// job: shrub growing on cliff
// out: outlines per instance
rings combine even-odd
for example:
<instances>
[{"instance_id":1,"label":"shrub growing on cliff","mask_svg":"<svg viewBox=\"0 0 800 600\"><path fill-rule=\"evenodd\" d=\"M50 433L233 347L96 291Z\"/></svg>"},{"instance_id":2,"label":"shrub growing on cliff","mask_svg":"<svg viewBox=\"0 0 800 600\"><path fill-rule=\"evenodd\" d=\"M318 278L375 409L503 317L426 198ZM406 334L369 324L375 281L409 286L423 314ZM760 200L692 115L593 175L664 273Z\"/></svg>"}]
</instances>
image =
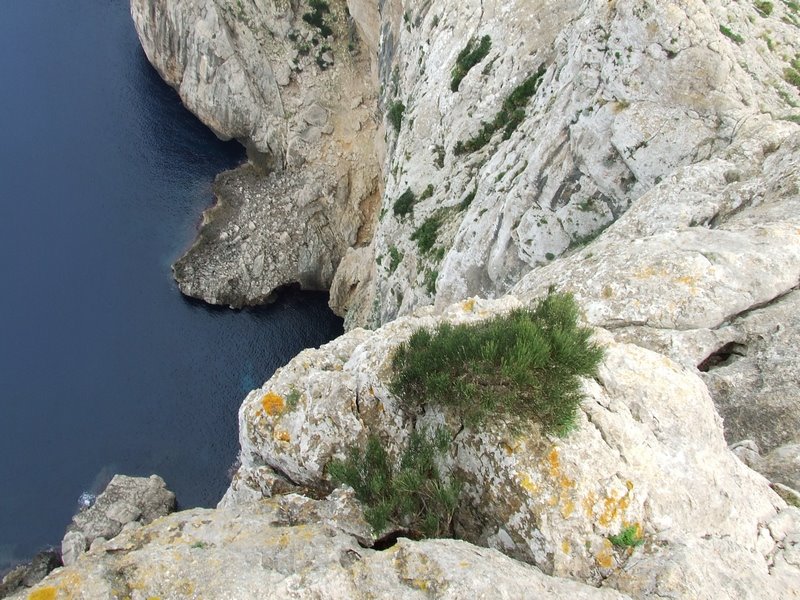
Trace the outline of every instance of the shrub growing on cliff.
<instances>
[{"instance_id":1,"label":"shrub growing on cliff","mask_svg":"<svg viewBox=\"0 0 800 600\"><path fill-rule=\"evenodd\" d=\"M402 217L412 212L414 204L416 203L416 197L409 187L408 189L396 199L393 205L393 215Z\"/></svg>"},{"instance_id":2,"label":"shrub growing on cliff","mask_svg":"<svg viewBox=\"0 0 800 600\"><path fill-rule=\"evenodd\" d=\"M485 35L481 39L480 43L476 45L474 38L468 42L466 46L459 54L456 60L456 63L452 70L451 91L456 92L459 88L461 82L468 72L473 67L485 58L488 54L491 48L492 43L489 35Z\"/></svg>"},{"instance_id":3,"label":"shrub growing on cliff","mask_svg":"<svg viewBox=\"0 0 800 600\"><path fill-rule=\"evenodd\" d=\"M356 497L366 505L365 517L375 533L380 535L391 522L404 528L408 536L416 538L427 537L452 537L452 519L458 503L461 485L457 479L443 477L435 459L446 452L452 439L446 430L441 429L433 434L416 432L412 434L398 466L393 465L379 438L373 435L369 437L365 453L356 447L350 449L345 460L334 460L327 467L333 482L347 484L355 490Z\"/></svg>"},{"instance_id":4,"label":"shrub growing on cliff","mask_svg":"<svg viewBox=\"0 0 800 600\"><path fill-rule=\"evenodd\" d=\"M508 140L525 118L525 108L531 97L535 94L546 71L546 67L542 64L537 72L527 78L514 89L504 101L498 113L491 122L484 122L476 135L465 142L459 141L454 148L454 154L459 155L475 152L488 144L494 134L503 128L503 140Z\"/></svg>"},{"instance_id":5,"label":"shrub growing on cliff","mask_svg":"<svg viewBox=\"0 0 800 600\"><path fill-rule=\"evenodd\" d=\"M476 426L490 418L501 418L515 428L527 421L539 421L545 433L564 435L573 427L577 408L582 399L580 377L594 375L603 355L602 349L590 341L591 329L578 325L578 308L572 295L551 292L532 309L516 310L508 314L475 324L452 325L444 322L436 331L418 330L398 350L393 360L395 375L391 385L393 392L410 403L439 405L454 408L468 426Z\"/></svg>"},{"instance_id":6,"label":"shrub growing on cliff","mask_svg":"<svg viewBox=\"0 0 800 600\"><path fill-rule=\"evenodd\" d=\"M400 101L395 101L390 106L387 113L388 118L395 130L399 132L406 106Z\"/></svg>"},{"instance_id":7,"label":"shrub growing on cliff","mask_svg":"<svg viewBox=\"0 0 800 600\"><path fill-rule=\"evenodd\" d=\"M334 34L332 30L324 21L325 14L331 12L328 3L324 0L310 0L309 4L313 11L304 14L302 18L308 24L318 28L322 36L326 38Z\"/></svg>"}]
</instances>

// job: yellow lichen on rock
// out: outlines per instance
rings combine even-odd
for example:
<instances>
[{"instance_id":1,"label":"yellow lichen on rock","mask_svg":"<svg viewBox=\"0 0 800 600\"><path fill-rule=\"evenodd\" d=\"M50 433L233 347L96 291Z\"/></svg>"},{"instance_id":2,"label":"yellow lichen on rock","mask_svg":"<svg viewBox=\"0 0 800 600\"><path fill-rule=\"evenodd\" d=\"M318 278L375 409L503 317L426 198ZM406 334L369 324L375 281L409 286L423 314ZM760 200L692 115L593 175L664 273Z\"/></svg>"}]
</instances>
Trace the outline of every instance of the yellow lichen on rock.
<instances>
[{"instance_id":1,"label":"yellow lichen on rock","mask_svg":"<svg viewBox=\"0 0 800 600\"><path fill-rule=\"evenodd\" d=\"M475 301L472 297L464 302L462 306L464 311L467 312L473 312L475 307Z\"/></svg>"},{"instance_id":2,"label":"yellow lichen on rock","mask_svg":"<svg viewBox=\"0 0 800 600\"><path fill-rule=\"evenodd\" d=\"M58 589L52 586L49 586L30 592L28 596L28 600L55 600L57 597Z\"/></svg>"},{"instance_id":3,"label":"yellow lichen on rock","mask_svg":"<svg viewBox=\"0 0 800 600\"><path fill-rule=\"evenodd\" d=\"M271 391L262 396L261 403L262 407L265 413L270 416L274 416L283 412L285 408L285 401L281 396Z\"/></svg>"},{"instance_id":4,"label":"yellow lichen on rock","mask_svg":"<svg viewBox=\"0 0 800 600\"><path fill-rule=\"evenodd\" d=\"M601 549L595 556L596 561L599 566L606 569L610 569L614 567L613 547L610 541L605 540Z\"/></svg>"}]
</instances>

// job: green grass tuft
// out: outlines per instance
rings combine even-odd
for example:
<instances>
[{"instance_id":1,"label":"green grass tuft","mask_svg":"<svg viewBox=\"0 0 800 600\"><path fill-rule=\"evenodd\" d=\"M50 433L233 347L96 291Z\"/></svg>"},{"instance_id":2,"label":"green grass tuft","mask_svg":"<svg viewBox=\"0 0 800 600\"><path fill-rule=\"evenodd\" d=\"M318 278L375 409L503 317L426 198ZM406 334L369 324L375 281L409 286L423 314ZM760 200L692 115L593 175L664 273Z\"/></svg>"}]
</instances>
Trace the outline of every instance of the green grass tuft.
<instances>
[{"instance_id":1,"label":"green grass tuft","mask_svg":"<svg viewBox=\"0 0 800 600\"><path fill-rule=\"evenodd\" d=\"M613 535L608 538L611 543L615 546L622 547L635 547L643 544L644 542L639 532L639 528L634 525L625 527L618 535Z\"/></svg>"},{"instance_id":2,"label":"green grass tuft","mask_svg":"<svg viewBox=\"0 0 800 600\"><path fill-rule=\"evenodd\" d=\"M734 32L729 28L724 25L720 25L719 30L721 33L730 39L735 43L739 45L743 44L745 40L742 36Z\"/></svg>"},{"instance_id":3,"label":"green grass tuft","mask_svg":"<svg viewBox=\"0 0 800 600\"><path fill-rule=\"evenodd\" d=\"M578 307L571 295L551 292L531 310L520 310L476 324L452 325L444 322L436 331L418 330L398 350L393 360L395 375L391 383L391 391L407 402L445 406L456 410L467 425L476 426L486 421L489 417L503 419L513 428L531 420L539 422L547 434L565 435L574 426L577 408L582 399L580 377L594 375L603 355L602 348L590 342L591 330L578 325Z\"/></svg>"},{"instance_id":4,"label":"green grass tuft","mask_svg":"<svg viewBox=\"0 0 800 600\"><path fill-rule=\"evenodd\" d=\"M476 45L475 39L471 39L457 57L456 63L451 72L451 91L457 92L461 82L469 71L486 57L491 49L492 43L489 35L485 35L481 39L480 43Z\"/></svg>"},{"instance_id":5,"label":"green grass tuft","mask_svg":"<svg viewBox=\"0 0 800 600\"><path fill-rule=\"evenodd\" d=\"M405 528L412 537L452 537L452 523L461 490L461 482L453 477L444 477L437 465L436 458L445 454L451 443L451 436L445 429L439 429L434 434L413 432L397 466L392 463L379 438L373 435L369 437L365 452L356 447L350 449L345 460L335 460L328 464L328 472L335 483L345 483L353 488L358 499L366 505L365 517L375 534L380 534L391 524Z\"/></svg>"}]
</instances>

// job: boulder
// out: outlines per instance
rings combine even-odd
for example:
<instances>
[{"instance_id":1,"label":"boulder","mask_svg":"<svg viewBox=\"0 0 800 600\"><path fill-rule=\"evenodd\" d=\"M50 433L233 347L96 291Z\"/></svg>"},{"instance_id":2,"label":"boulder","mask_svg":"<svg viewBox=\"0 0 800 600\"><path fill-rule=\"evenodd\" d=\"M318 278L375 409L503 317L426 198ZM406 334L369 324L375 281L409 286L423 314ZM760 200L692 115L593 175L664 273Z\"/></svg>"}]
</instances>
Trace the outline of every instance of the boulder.
<instances>
[{"instance_id":1,"label":"boulder","mask_svg":"<svg viewBox=\"0 0 800 600\"><path fill-rule=\"evenodd\" d=\"M71 564L97 539L109 540L118 535L126 524L136 521L146 524L173 511L175 507L175 495L167 489L163 479L155 475L146 478L115 475L103 492L99 495L93 505L80 511L74 516L62 542L62 553L65 566Z\"/></svg>"}]
</instances>

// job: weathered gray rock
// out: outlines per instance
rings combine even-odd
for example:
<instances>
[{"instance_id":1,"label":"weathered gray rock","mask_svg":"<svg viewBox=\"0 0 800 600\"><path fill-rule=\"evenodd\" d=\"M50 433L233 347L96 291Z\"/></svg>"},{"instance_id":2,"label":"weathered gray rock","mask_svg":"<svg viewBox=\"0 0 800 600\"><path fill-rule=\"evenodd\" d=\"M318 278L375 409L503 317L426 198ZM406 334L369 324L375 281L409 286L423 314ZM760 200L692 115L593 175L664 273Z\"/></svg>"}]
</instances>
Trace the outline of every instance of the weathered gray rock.
<instances>
[{"instance_id":1,"label":"weathered gray rock","mask_svg":"<svg viewBox=\"0 0 800 600\"><path fill-rule=\"evenodd\" d=\"M628 598L611 590L601 590L573 581L549 577L537 569L516 562L495 551L452 540L434 540L418 543L402 539L388 551L380 552L361 547L356 538L338 528L342 507L353 502L345 496L321 501L290 495L275 500L250 503L246 510L216 509L195 509L170 515L138 530L125 532L110 542L98 545L69 567L56 571L36 588L43 598L62 594L78 600L125 596L137 600L156 597L169 600L191 597L251 599L276 598L364 599L381 598L421 599L433 597L449 599L478 598L538 598L579 600ZM320 515L337 514L335 524L328 524Z\"/></svg>"},{"instance_id":2,"label":"weathered gray rock","mask_svg":"<svg viewBox=\"0 0 800 600\"><path fill-rule=\"evenodd\" d=\"M47 550L38 553L30 562L16 567L4 576L0 582L0 598L4 598L13 594L24 588L32 588L52 571L62 565L61 557L55 550Z\"/></svg>"},{"instance_id":3,"label":"weathered gray rock","mask_svg":"<svg viewBox=\"0 0 800 600\"><path fill-rule=\"evenodd\" d=\"M407 106L399 135L391 134L385 168L386 190L374 246L378 267L371 285L377 288L371 323L385 322L431 302L440 308L471 295L495 297L509 290L525 274L574 249L622 215L634 201L685 166L715 158L748 129L767 126L774 119L797 114L798 90L783 79L787 58L800 52L793 9L776 2L769 18L758 13L752 4L722 1L642 2L623 0L612 2L467 1L457 3L438 1L414 7L395 2L383 11L384 27L380 49L384 107L397 99ZM526 108L525 118L507 141L498 133L479 151L455 154L455 145L476 135L483 123L493 121L510 91L542 65L547 68L539 89ZM468 39L489 35L494 42L488 56L468 72L456 93L450 90L451 69ZM413 215L395 217L391 204L409 187L419 198L430 184L434 194L415 205ZM421 252L412 234L431 216L440 222L432 252ZM690 191L705 192L717 187L710 173ZM664 197L661 213L680 217L681 209ZM396 250L404 257L398 268L390 268L389 254ZM720 31L722 26L743 37L738 44ZM737 177L721 163L715 177ZM663 240L665 245L685 243L680 236ZM653 305L657 296L648 294L638 300ZM747 158L757 167L759 150Z\"/></svg>"},{"instance_id":4,"label":"weathered gray rock","mask_svg":"<svg viewBox=\"0 0 800 600\"><path fill-rule=\"evenodd\" d=\"M719 420L705 386L698 376L661 355L633 345L615 343L609 334L597 332L608 353L596 382L588 382L577 430L561 440L542 436L535 427L521 435L513 435L498 425L479 432L464 430L457 437L448 462L466 480L464 506L456 517L456 532L469 541L493 547L553 574L599 584L660 548L683 548L668 559L680 561L669 568L714 571L713 585L693 576L691 583L663 581L654 594L676 593L696 588L702 597L713 597L721 584L732 597L741 588L778 593L788 592L785 580L764 575L777 541L758 537L786 505L771 491L768 482L739 462L727 449ZM443 318L455 323L485 318L521 305L518 299L507 297L497 301L469 300L436 317L429 311L413 319L401 318L374 332L356 329L318 350L306 350L246 399L240 412L242 463L238 482L258 480L257 471L267 466L296 484L321 490L327 488L325 466L332 457L340 457L348 446L364 444L369 433L379 433L393 456L397 456L412 428L447 422L448 416L429 406L423 415L410 414L388 390L392 350L418 326L432 327ZM615 549L607 538L630 524L641 528L647 543L632 554ZM632 590L649 578L659 579L660 558L636 574ZM704 554L705 542L734 545L741 551ZM285 398L299 395L291 404Z\"/></svg>"},{"instance_id":5,"label":"weathered gray rock","mask_svg":"<svg viewBox=\"0 0 800 600\"><path fill-rule=\"evenodd\" d=\"M126 524L136 521L147 524L159 517L165 516L175 509L175 495L167 489L163 479L155 475L146 478L115 475L111 481L92 506L80 511L74 516L62 542L62 557L65 565L72 564L79 556L98 539L109 540L118 535Z\"/></svg>"},{"instance_id":6,"label":"weathered gray rock","mask_svg":"<svg viewBox=\"0 0 800 600\"><path fill-rule=\"evenodd\" d=\"M800 490L800 444L788 444L775 449L763 458L757 469L760 472L773 482L782 484L796 490Z\"/></svg>"},{"instance_id":7,"label":"weathered gray rock","mask_svg":"<svg viewBox=\"0 0 800 600\"><path fill-rule=\"evenodd\" d=\"M367 245L372 237L380 193L379 172L374 138L381 135L374 118L376 87L372 80L370 59L359 42L343 2L332 2L324 18L334 34L327 38L301 18L311 9L291 2L237 2L233 0L131 0L131 10L145 53L164 79L178 91L185 105L222 138L241 140L257 167L243 167L220 178L215 187L218 203L206 212L197 242L174 266L174 274L183 293L213 303L238 307L263 303L282 285L297 283L307 289L329 289L338 264L348 248ZM348 307L334 304L334 309L343 314Z\"/></svg>"}]
</instances>

